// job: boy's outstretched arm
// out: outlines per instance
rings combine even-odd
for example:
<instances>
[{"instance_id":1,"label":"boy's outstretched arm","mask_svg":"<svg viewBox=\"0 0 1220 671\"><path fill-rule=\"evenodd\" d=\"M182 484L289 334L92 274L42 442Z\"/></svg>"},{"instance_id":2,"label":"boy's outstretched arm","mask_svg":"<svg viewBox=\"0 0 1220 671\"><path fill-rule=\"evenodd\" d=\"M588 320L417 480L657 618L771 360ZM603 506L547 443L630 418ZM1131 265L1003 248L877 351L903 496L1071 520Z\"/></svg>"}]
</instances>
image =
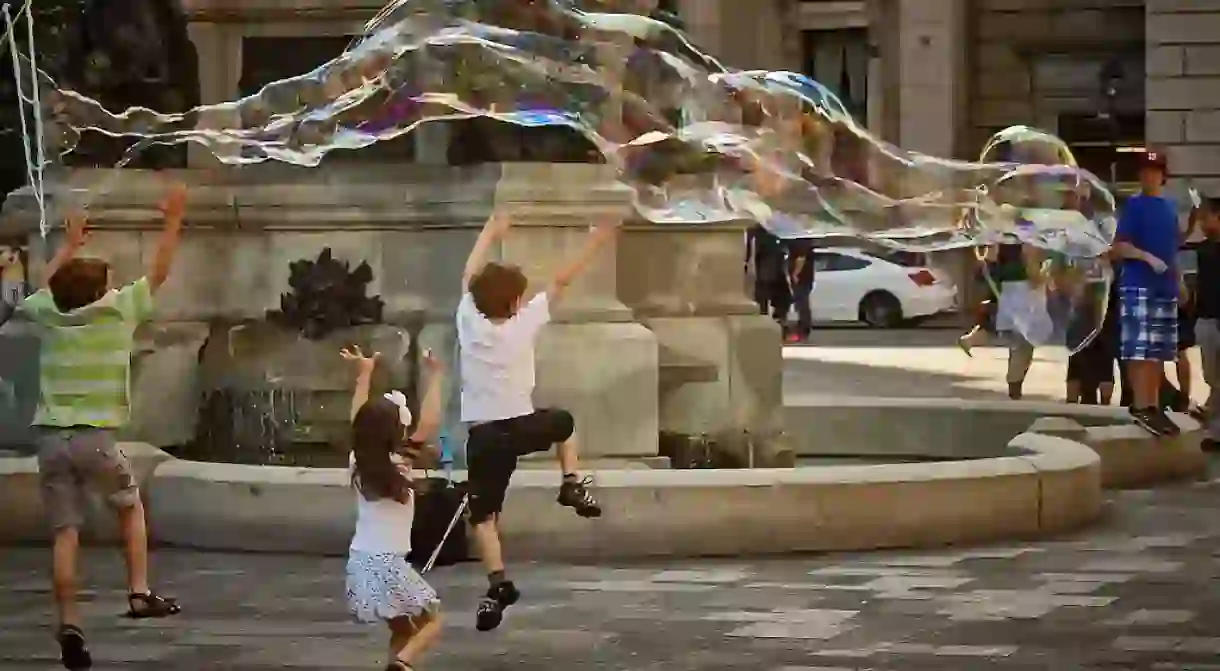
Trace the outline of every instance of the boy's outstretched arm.
<instances>
[{"instance_id":1,"label":"boy's outstretched arm","mask_svg":"<svg viewBox=\"0 0 1220 671\"><path fill-rule=\"evenodd\" d=\"M621 225L621 219L613 219L600 223L591 230L585 243L577 254L555 274L547 290L548 301L552 302L559 300L568 287L580 274L584 272L601 249L617 235Z\"/></svg>"},{"instance_id":2,"label":"boy's outstretched arm","mask_svg":"<svg viewBox=\"0 0 1220 671\"><path fill-rule=\"evenodd\" d=\"M492 245L506 234L510 226L510 220L508 216L495 210L486 222L469 255L463 272L463 290L469 289L472 280L485 264L488 253Z\"/></svg>"},{"instance_id":3,"label":"boy's outstretched arm","mask_svg":"<svg viewBox=\"0 0 1220 671\"><path fill-rule=\"evenodd\" d=\"M172 187L169 193L161 205L164 216L164 228L148 276L151 290L155 293L164 283L168 277L179 244L186 203L186 187L180 184Z\"/></svg>"},{"instance_id":4,"label":"boy's outstretched arm","mask_svg":"<svg viewBox=\"0 0 1220 671\"><path fill-rule=\"evenodd\" d=\"M40 288L47 288L51 278L62 266L71 260L88 239L87 218L83 212L75 211L68 215L66 223L66 238L64 243L50 262L46 265L39 284Z\"/></svg>"}]
</instances>

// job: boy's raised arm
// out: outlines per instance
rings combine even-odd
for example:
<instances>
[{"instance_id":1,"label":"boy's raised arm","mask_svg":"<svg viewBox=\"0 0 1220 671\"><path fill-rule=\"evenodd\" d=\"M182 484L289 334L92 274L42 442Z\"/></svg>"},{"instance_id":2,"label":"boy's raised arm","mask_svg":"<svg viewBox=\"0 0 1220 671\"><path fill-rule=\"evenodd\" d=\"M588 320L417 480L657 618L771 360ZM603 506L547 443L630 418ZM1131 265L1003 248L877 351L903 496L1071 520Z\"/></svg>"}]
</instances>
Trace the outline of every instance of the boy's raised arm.
<instances>
[{"instance_id":1,"label":"boy's raised arm","mask_svg":"<svg viewBox=\"0 0 1220 671\"><path fill-rule=\"evenodd\" d=\"M148 274L150 289L155 293L167 279L179 244L186 204L186 189L184 185L174 185L161 205L164 216L164 228Z\"/></svg>"},{"instance_id":2,"label":"boy's raised arm","mask_svg":"<svg viewBox=\"0 0 1220 671\"><path fill-rule=\"evenodd\" d=\"M492 245L506 234L510 226L510 219L505 214L495 210L486 222L469 255L463 272L463 289L468 291L471 281L486 263L488 253Z\"/></svg>"},{"instance_id":3,"label":"boy's raised arm","mask_svg":"<svg viewBox=\"0 0 1220 671\"><path fill-rule=\"evenodd\" d=\"M555 274L547 290L548 301L552 302L558 300L574 280L585 271L600 250L615 237L620 229L621 219L611 219L603 222L594 227L588 235L585 243L576 255Z\"/></svg>"}]
</instances>

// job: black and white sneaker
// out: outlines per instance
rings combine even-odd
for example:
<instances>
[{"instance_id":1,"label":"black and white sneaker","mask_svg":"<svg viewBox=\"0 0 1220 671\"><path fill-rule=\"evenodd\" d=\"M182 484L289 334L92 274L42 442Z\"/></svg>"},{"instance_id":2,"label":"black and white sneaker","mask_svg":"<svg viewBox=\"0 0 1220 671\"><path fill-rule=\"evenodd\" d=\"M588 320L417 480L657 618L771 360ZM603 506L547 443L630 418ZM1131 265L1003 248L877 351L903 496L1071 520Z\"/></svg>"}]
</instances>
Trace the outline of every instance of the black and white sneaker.
<instances>
[{"instance_id":1,"label":"black and white sneaker","mask_svg":"<svg viewBox=\"0 0 1220 671\"><path fill-rule=\"evenodd\" d=\"M519 600L520 593L511 581L505 581L489 588L484 598L480 601L476 613L476 629L483 632L490 631L498 627L502 621L504 611Z\"/></svg>"},{"instance_id":2,"label":"black and white sneaker","mask_svg":"<svg viewBox=\"0 0 1220 671\"><path fill-rule=\"evenodd\" d=\"M1165 436L1166 427L1159 420L1161 413L1159 410L1152 408L1140 408L1130 407L1129 412L1134 422L1144 430L1155 436Z\"/></svg>"},{"instance_id":3,"label":"black and white sneaker","mask_svg":"<svg viewBox=\"0 0 1220 671\"><path fill-rule=\"evenodd\" d=\"M1159 409L1156 413L1156 421L1159 425L1162 431L1161 435L1170 437L1179 436L1181 433L1181 429L1173 419L1168 414L1164 409Z\"/></svg>"},{"instance_id":4,"label":"black and white sneaker","mask_svg":"<svg viewBox=\"0 0 1220 671\"><path fill-rule=\"evenodd\" d=\"M589 491L589 487L592 483L592 479L587 476L580 480L569 480L562 483L557 499L558 503L564 506L573 508L579 516L587 518L596 518L601 516L602 508Z\"/></svg>"},{"instance_id":5,"label":"black and white sneaker","mask_svg":"<svg viewBox=\"0 0 1220 671\"><path fill-rule=\"evenodd\" d=\"M57 635L57 639L61 649L61 661L64 667L72 671L83 671L92 668L92 658L87 648L82 630L78 626L68 625L62 625Z\"/></svg>"}]
</instances>

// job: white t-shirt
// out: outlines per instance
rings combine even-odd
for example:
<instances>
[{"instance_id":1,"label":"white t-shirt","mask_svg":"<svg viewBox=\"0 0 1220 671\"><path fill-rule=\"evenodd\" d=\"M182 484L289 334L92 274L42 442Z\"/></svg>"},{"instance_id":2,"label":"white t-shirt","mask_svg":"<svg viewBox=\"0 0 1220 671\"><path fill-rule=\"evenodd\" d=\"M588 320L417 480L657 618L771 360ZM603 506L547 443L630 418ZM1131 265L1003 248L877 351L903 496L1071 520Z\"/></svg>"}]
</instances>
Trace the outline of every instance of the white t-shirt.
<instances>
[{"instance_id":1,"label":"white t-shirt","mask_svg":"<svg viewBox=\"0 0 1220 671\"><path fill-rule=\"evenodd\" d=\"M460 351L461 395L461 421L471 423L481 423L523 416L534 412L532 395L535 384L535 338L540 329L550 321L549 299L545 292L534 297L511 318L501 323L493 323L477 310L471 295L466 293L459 304L456 320Z\"/></svg>"},{"instance_id":2,"label":"white t-shirt","mask_svg":"<svg viewBox=\"0 0 1220 671\"><path fill-rule=\"evenodd\" d=\"M374 554L396 554L405 555L410 552L414 512L414 493L409 496L406 503L401 503L392 499L367 500L357 489L357 517L356 528L350 546L351 551ZM349 458L350 470L354 474L355 466L355 458L353 453ZM399 457L393 455L392 460L397 464L405 463Z\"/></svg>"}]
</instances>

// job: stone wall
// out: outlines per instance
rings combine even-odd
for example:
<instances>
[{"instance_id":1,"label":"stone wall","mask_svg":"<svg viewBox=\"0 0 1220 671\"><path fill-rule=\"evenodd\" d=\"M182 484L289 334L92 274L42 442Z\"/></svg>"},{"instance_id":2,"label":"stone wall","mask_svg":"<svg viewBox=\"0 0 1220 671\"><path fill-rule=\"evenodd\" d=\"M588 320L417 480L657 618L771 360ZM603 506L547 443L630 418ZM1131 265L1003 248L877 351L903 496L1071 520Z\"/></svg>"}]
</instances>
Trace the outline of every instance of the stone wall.
<instances>
[{"instance_id":1,"label":"stone wall","mask_svg":"<svg viewBox=\"0 0 1220 671\"><path fill-rule=\"evenodd\" d=\"M1220 197L1220 3L1216 0L1149 0L1147 8L1147 67L1148 71L1147 132L1149 141L1167 147L1172 173L1170 193L1185 193L1184 182L1189 182L1208 195Z\"/></svg>"},{"instance_id":2,"label":"stone wall","mask_svg":"<svg viewBox=\"0 0 1220 671\"><path fill-rule=\"evenodd\" d=\"M1059 113L1096 114L1100 108L1098 76L1107 59L1121 57L1127 77L1119 94L1119 111L1143 111L1142 45L1144 37L1144 0L978 0L971 11L973 56L970 136L965 145L976 152L992 133L1014 124L1030 124L1055 132Z\"/></svg>"},{"instance_id":3,"label":"stone wall","mask_svg":"<svg viewBox=\"0 0 1220 671\"><path fill-rule=\"evenodd\" d=\"M188 171L177 176L192 185L183 243L171 277L159 294L154 322L140 333L134 370L133 437L163 446L182 444L193 437L201 396L219 390L256 401L242 411L252 419L267 418L272 438L293 443L292 428L306 442L333 442L345 422L350 377L336 351L350 341L382 350L389 370L380 385L409 389L411 362L404 360L407 339L436 350L455 367L453 315L461 293L460 276L468 251L493 206L507 208L516 221L513 234L493 251L496 257L522 266L533 287L541 287L582 243L591 222L628 216L629 198L604 165L505 164L466 169L410 166L339 166L319 171L270 165L238 170ZM627 226L616 247L606 251L566 295L538 345L536 403L571 409L586 453L594 458L656 456L661 433L707 435L720 441L749 434L765 442L780 436L781 354L776 324L756 312L741 283L742 225L658 226L638 221ZM368 262L374 274L368 291L385 299L385 327L364 332L346 331L318 343L266 324L265 316L286 289L290 261L316 257L324 246L353 265ZM85 252L109 260L119 281L131 281L144 272L155 244L160 177L126 170L90 204L95 233ZM29 193L9 198L0 234L24 232L40 244ZM451 384L449 432L460 442L456 384ZM246 428L205 426L220 443ZM98 173L76 173L79 188L98 183ZM277 415L259 409L273 405L284 411ZM0 341L19 336L7 328ZM18 351L0 342L0 352ZM30 348L27 335L16 346Z\"/></svg>"}]
</instances>

